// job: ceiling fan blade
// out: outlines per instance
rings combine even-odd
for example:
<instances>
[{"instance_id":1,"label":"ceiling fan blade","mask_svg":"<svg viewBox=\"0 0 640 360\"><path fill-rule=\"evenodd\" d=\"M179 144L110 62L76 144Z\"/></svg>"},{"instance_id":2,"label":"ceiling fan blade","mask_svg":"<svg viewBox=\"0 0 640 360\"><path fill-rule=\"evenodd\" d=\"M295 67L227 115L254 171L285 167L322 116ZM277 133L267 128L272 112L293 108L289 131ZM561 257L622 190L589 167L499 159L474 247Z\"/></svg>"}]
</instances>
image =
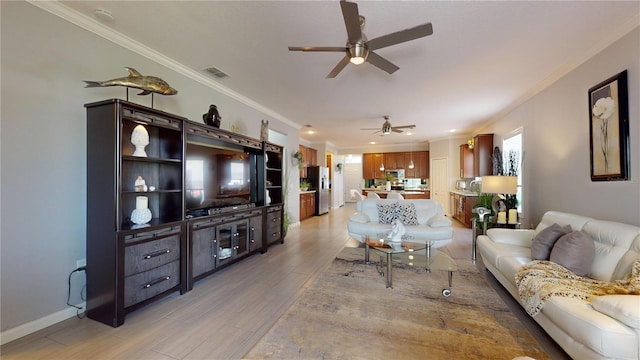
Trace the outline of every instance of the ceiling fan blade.
<instances>
[{"instance_id":1,"label":"ceiling fan blade","mask_svg":"<svg viewBox=\"0 0 640 360\"><path fill-rule=\"evenodd\" d=\"M397 66L385 59L378 55L372 51L370 51L368 56L367 61L368 62L386 72L390 74L392 74L400 68Z\"/></svg>"},{"instance_id":2,"label":"ceiling fan blade","mask_svg":"<svg viewBox=\"0 0 640 360\"><path fill-rule=\"evenodd\" d=\"M292 46L288 47L289 51L293 51L314 52L344 52L348 50L346 47L323 47L311 46L307 46L297 47Z\"/></svg>"},{"instance_id":3,"label":"ceiling fan blade","mask_svg":"<svg viewBox=\"0 0 640 360\"><path fill-rule=\"evenodd\" d=\"M350 60L349 56L345 55L343 58L326 77L327 78L335 78L344 68L349 62Z\"/></svg>"},{"instance_id":4,"label":"ceiling fan blade","mask_svg":"<svg viewBox=\"0 0 640 360\"><path fill-rule=\"evenodd\" d=\"M395 126L391 128L394 129L401 129L410 128L414 128L417 126L415 125L404 125L402 126Z\"/></svg>"},{"instance_id":5,"label":"ceiling fan blade","mask_svg":"<svg viewBox=\"0 0 640 360\"><path fill-rule=\"evenodd\" d=\"M375 128L362 128L359 130L379 130L379 127Z\"/></svg>"},{"instance_id":6,"label":"ceiling fan blade","mask_svg":"<svg viewBox=\"0 0 640 360\"><path fill-rule=\"evenodd\" d=\"M427 23L421 25L382 36L368 41L367 44L370 50L374 50L386 47L408 41L431 35L433 32L432 23Z\"/></svg>"},{"instance_id":7,"label":"ceiling fan blade","mask_svg":"<svg viewBox=\"0 0 640 360\"><path fill-rule=\"evenodd\" d=\"M358 7L356 3L341 1L340 3L342 11L348 37L348 43L354 44L362 40L362 35L360 23L360 17L358 11Z\"/></svg>"},{"instance_id":8,"label":"ceiling fan blade","mask_svg":"<svg viewBox=\"0 0 640 360\"><path fill-rule=\"evenodd\" d=\"M401 133L404 131L402 130L401 130L396 127L392 127L391 130L392 132Z\"/></svg>"}]
</instances>

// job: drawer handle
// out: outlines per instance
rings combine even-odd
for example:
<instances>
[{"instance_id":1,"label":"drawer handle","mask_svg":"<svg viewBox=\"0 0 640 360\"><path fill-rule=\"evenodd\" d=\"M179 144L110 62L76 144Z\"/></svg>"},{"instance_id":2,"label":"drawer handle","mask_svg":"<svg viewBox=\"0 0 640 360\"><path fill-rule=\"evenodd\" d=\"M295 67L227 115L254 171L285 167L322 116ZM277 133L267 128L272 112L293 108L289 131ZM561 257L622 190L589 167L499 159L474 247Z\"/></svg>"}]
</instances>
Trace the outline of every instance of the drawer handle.
<instances>
[{"instance_id":1,"label":"drawer handle","mask_svg":"<svg viewBox=\"0 0 640 360\"><path fill-rule=\"evenodd\" d=\"M150 282L146 284L145 284L143 288L149 288L163 282L171 279L171 277L169 276L165 276L160 278L159 278Z\"/></svg>"},{"instance_id":2,"label":"drawer handle","mask_svg":"<svg viewBox=\"0 0 640 360\"><path fill-rule=\"evenodd\" d=\"M152 253L148 254L143 257L145 259L149 259L160 256L166 254L170 253L172 251L169 249L165 249Z\"/></svg>"}]
</instances>

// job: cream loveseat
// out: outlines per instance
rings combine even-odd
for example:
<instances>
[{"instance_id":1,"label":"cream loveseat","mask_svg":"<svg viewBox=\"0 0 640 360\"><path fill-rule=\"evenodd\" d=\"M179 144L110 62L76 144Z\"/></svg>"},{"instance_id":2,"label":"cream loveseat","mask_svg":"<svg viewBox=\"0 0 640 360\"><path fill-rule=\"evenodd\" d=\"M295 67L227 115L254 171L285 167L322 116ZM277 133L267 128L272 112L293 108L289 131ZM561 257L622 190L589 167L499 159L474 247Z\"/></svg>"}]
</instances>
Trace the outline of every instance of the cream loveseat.
<instances>
[{"instance_id":1,"label":"cream loveseat","mask_svg":"<svg viewBox=\"0 0 640 360\"><path fill-rule=\"evenodd\" d=\"M640 228L625 224L593 219L573 214L552 211L545 213L536 230L489 229L486 235L479 236L477 240L478 249L485 266L526 310L530 300L538 301L541 294L535 293L531 298L520 298L517 277L522 289L524 271L519 273L523 266L531 267L540 264L556 267L554 260L560 263L567 261L585 269L585 278L577 279L582 284L590 283L591 279L599 280L608 284L630 279L637 285L640 260ZM532 317L571 357L577 359L640 359L640 295L609 295L593 296L591 302L569 294L573 294L574 286L568 286L558 292L545 293L548 297ZM582 237L581 248L564 253L565 242L548 243L551 261L532 261L532 243L535 257L540 260L541 238L562 227ZM565 255L573 253L576 258L565 260L559 257L554 258L554 252ZM578 257L588 259L580 265ZM576 276L563 267L572 276ZM562 240L561 230L558 234ZM593 241L593 246L587 242Z\"/></svg>"},{"instance_id":2,"label":"cream loveseat","mask_svg":"<svg viewBox=\"0 0 640 360\"><path fill-rule=\"evenodd\" d=\"M389 233L392 228L392 219L399 218L404 224L406 236L412 236L419 240L433 240L433 247L440 247L449 244L453 238L452 221L445 216L441 204L434 200L424 199L405 200L387 199L365 199L357 202L356 207L356 212L349 217L348 224L348 232L350 236L363 243L365 235L375 235ZM383 223L385 218L387 223Z\"/></svg>"}]
</instances>

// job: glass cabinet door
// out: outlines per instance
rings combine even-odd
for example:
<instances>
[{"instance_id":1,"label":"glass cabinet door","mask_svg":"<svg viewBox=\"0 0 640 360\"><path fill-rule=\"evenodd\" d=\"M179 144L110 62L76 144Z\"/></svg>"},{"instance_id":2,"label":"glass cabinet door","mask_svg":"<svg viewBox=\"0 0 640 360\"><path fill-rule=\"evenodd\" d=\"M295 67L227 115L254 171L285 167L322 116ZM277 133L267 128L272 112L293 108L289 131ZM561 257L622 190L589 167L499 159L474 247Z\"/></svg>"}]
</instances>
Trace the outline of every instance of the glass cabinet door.
<instances>
[{"instance_id":1,"label":"glass cabinet door","mask_svg":"<svg viewBox=\"0 0 640 360\"><path fill-rule=\"evenodd\" d=\"M228 223L226 224L222 224L217 227L217 239L218 251L217 264L221 265L231 260L234 254L233 248L234 230L234 223Z\"/></svg>"},{"instance_id":2,"label":"glass cabinet door","mask_svg":"<svg viewBox=\"0 0 640 360\"><path fill-rule=\"evenodd\" d=\"M244 220L236 223L235 228L236 226L235 241L235 256L240 256L244 255L249 252L248 246L250 235L249 231L250 231L248 220Z\"/></svg>"}]
</instances>

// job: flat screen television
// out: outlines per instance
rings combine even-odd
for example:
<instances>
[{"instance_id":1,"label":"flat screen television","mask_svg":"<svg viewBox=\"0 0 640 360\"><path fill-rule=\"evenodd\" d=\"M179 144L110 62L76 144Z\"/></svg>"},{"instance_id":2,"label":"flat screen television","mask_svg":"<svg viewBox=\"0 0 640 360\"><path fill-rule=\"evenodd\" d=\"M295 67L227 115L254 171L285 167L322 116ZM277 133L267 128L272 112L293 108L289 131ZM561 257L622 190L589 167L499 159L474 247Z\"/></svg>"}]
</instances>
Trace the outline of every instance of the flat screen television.
<instances>
[{"instance_id":1,"label":"flat screen television","mask_svg":"<svg viewBox=\"0 0 640 360\"><path fill-rule=\"evenodd\" d=\"M186 148L185 197L187 215L198 216L207 215L210 209L217 209L230 208L241 205L250 205L255 203L257 191L257 182L253 180L256 173L256 154L246 150L239 145L209 140L201 142L196 140L188 140Z\"/></svg>"}]
</instances>

